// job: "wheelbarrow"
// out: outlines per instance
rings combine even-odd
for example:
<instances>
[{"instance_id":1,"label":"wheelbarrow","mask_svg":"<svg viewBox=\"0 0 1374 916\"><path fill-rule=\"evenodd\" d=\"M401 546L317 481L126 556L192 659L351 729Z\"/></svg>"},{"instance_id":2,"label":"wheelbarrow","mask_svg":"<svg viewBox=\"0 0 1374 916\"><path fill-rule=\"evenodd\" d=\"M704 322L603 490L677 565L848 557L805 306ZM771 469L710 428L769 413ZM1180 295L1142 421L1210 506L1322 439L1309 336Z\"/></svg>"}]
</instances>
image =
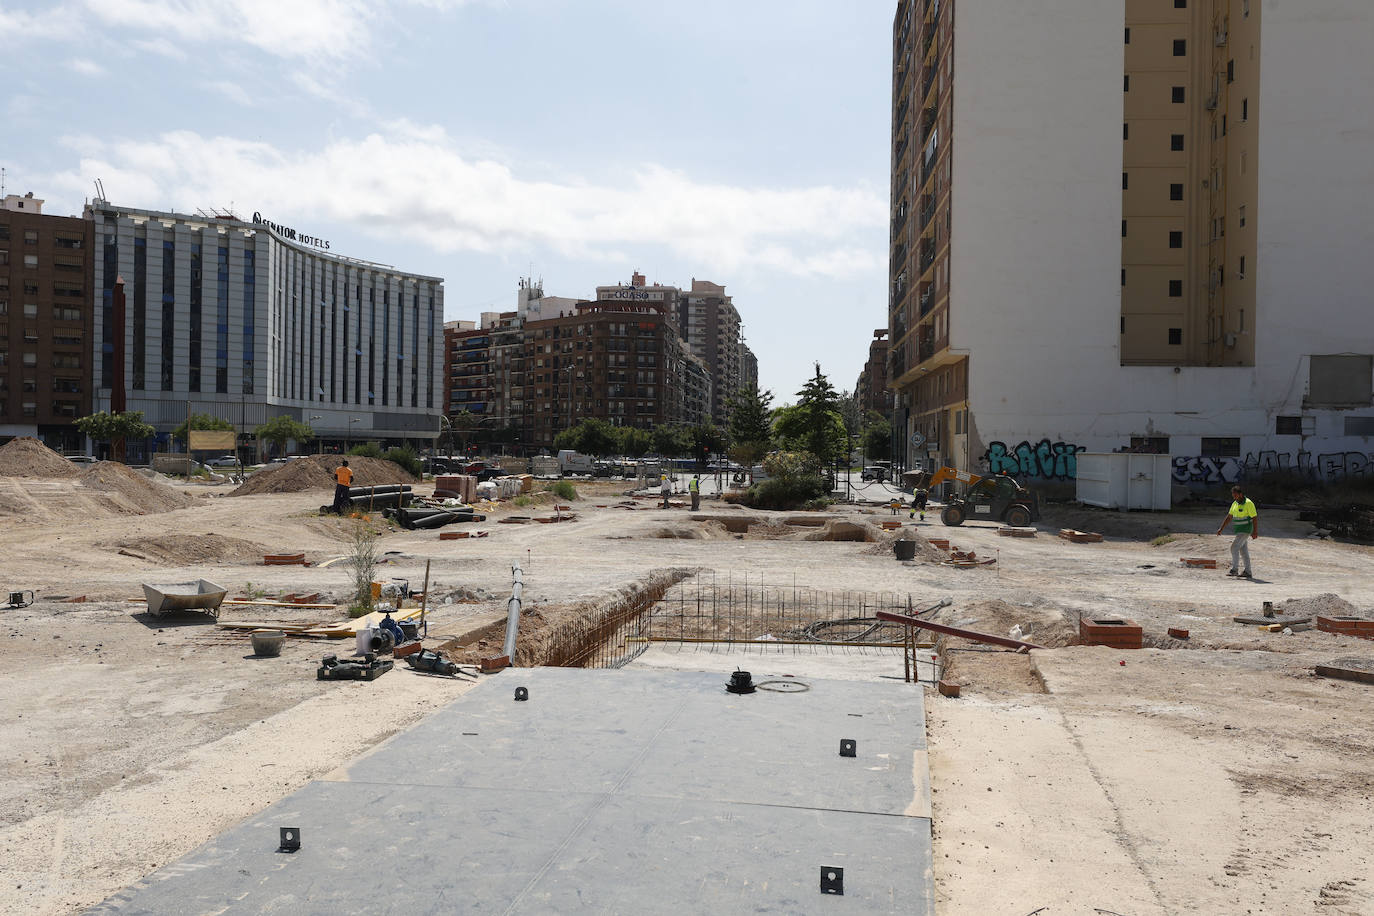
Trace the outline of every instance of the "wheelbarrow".
<instances>
[{"instance_id":1,"label":"wheelbarrow","mask_svg":"<svg viewBox=\"0 0 1374 916\"><path fill-rule=\"evenodd\" d=\"M34 604L35 596L33 590L21 590L8 592L8 602L5 609L14 609L26 607Z\"/></svg>"},{"instance_id":2,"label":"wheelbarrow","mask_svg":"<svg viewBox=\"0 0 1374 916\"><path fill-rule=\"evenodd\" d=\"M176 611L198 610L217 618L219 609L227 594L228 590L203 578L193 583L174 585L155 585L143 584L149 614L155 616Z\"/></svg>"}]
</instances>

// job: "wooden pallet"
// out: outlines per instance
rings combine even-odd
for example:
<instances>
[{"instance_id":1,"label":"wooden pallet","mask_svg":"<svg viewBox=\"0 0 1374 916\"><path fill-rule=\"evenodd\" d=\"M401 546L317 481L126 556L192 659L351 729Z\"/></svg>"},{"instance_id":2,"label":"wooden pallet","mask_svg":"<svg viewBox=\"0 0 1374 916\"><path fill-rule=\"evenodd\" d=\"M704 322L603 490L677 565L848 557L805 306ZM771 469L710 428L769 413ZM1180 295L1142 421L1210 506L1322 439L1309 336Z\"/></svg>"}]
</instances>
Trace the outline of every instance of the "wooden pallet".
<instances>
[{"instance_id":1,"label":"wooden pallet","mask_svg":"<svg viewBox=\"0 0 1374 916\"><path fill-rule=\"evenodd\" d=\"M1062 529L1058 536L1073 543L1097 543L1103 541L1103 536L1099 533L1085 532L1072 529Z\"/></svg>"},{"instance_id":2,"label":"wooden pallet","mask_svg":"<svg viewBox=\"0 0 1374 916\"><path fill-rule=\"evenodd\" d=\"M1199 557L1184 557L1179 560L1184 566L1189 568L1212 569L1217 569L1217 561L1214 559Z\"/></svg>"},{"instance_id":3,"label":"wooden pallet","mask_svg":"<svg viewBox=\"0 0 1374 916\"><path fill-rule=\"evenodd\" d=\"M997 530L998 536L1010 537L1031 538L1035 537L1038 529L1026 527L1004 527Z\"/></svg>"}]
</instances>

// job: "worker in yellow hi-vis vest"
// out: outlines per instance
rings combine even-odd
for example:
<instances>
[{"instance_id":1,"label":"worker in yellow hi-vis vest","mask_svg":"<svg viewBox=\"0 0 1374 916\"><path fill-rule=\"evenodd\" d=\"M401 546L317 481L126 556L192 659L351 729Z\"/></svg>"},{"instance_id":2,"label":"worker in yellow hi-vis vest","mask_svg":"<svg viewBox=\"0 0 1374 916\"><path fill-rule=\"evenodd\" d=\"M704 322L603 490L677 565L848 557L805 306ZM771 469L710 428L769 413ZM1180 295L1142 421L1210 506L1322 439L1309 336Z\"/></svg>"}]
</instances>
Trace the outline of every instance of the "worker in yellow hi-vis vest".
<instances>
[{"instance_id":1,"label":"worker in yellow hi-vis vest","mask_svg":"<svg viewBox=\"0 0 1374 916\"><path fill-rule=\"evenodd\" d=\"M696 474L689 483L689 488L691 503L691 511L698 511L700 502L700 474Z\"/></svg>"},{"instance_id":2,"label":"worker in yellow hi-vis vest","mask_svg":"<svg viewBox=\"0 0 1374 916\"><path fill-rule=\"evenodd\" d=\"M1258 515L1254 502L1245 496L1241 487L1237 485L1232 488L1233 501L1223 522L1217 533L1220 536L1229 522L1232 526L1233 539L1231 547L1232 561L1228 576L1252 579L1252 573L1248 542L1258 536Z\"/></svg>"}]
</instances>

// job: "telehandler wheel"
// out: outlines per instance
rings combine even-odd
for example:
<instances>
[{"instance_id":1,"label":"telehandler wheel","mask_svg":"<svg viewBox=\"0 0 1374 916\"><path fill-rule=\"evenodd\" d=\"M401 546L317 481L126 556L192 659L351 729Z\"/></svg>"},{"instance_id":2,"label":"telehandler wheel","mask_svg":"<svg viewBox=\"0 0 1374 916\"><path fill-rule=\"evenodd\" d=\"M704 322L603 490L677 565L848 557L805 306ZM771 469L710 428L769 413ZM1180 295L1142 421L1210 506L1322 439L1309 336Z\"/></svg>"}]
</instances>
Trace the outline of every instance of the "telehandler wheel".
<instances>
[{"instance_id":1,"label":"telehandler wheel","mask_svg":"<svg viewBox=\"0 0 1374 916\"><path fill-rule=\"evenodd\" d=\"M1026 507L1019 505L1012 505L1006 512L1004 518L1007 525L1018 528L1031 526L1032 522L1030 511Z\"/></svg>"},{"instance_id":2,"label":"telehandler wheel","mask_svg":"<svg viewBox=\"0 0 1374 916\"><path fill-rule=\"evenodd\" d=\"M958 506L949 506L944 509L941 514L941 518L943 523L948 526L958 526L962 524L965 519L965 514L963 508Z\"/></svg>"}]
</instances>

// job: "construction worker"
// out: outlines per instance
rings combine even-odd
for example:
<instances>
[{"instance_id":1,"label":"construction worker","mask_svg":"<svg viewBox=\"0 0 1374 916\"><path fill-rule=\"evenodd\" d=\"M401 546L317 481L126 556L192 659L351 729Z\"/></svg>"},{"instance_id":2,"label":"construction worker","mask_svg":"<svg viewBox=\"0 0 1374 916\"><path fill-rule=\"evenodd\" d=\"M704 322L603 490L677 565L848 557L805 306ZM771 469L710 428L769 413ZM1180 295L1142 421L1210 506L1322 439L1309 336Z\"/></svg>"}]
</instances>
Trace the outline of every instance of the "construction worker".
<instances>
[{"instance_id":1,"label":"construction worker","mask_svg":"<svg viewBox=\"0 0 1374 916\"><path fill-rule=\"evenodd\" d=\"M344 459L334 473L336 484L333 508L336 513L340 515L345 514L349 506L349 496L353 473L349 467L348 461Z\"/></svg>"},{"instance_id":2,"label":"construction worker","mask_svg":"<svg viewBox=\"0 0 1374 916\"><path fill-rule=\"evenodd\" d=\"M922 488L918 488L914 491L911 503L911 511L909 517L914 519L919 510L921 522L925 520L925 515L928 499L928 491Z\"/></svg>"},{"instance_id":3,"label":"construction worker","mask_svg":"<svg viewBox=\"0 0 1374 916\"><path fill-rule=\"evenodd\" d=\"M700 474L696 474L690 482L688 487L690 494L692 511L698 511L700 502Z\"/></svg>"},{"instance_id":4,"label":"construction worker","mask_svg":"<svg viewBox=\"0 0 1374 916\"><path fill-rule=\"evenodd\" d=\"M662 508L669 509L669 503L672 490L671 480L668 474L664 473L661 477L661 485L660 489L663 502Z\"/></svg>"},{"instance_id":5,"label":"construction worker","mask_svg":"<svg viewBox=\"0 0 1374 916\"><path fill-rule=\"evenodd\" d=\"M1248 579L1252 578L1251 564L1248 541L1258 537L1258 513L1253 501L1246 497L1240 485L1234 485L1232 489L1233 501L1217 534L1222 535L1228 523L1232 526L1233 541L1231 547L1232 563L1227 576Z\"/></svg>"}]
</instances>

